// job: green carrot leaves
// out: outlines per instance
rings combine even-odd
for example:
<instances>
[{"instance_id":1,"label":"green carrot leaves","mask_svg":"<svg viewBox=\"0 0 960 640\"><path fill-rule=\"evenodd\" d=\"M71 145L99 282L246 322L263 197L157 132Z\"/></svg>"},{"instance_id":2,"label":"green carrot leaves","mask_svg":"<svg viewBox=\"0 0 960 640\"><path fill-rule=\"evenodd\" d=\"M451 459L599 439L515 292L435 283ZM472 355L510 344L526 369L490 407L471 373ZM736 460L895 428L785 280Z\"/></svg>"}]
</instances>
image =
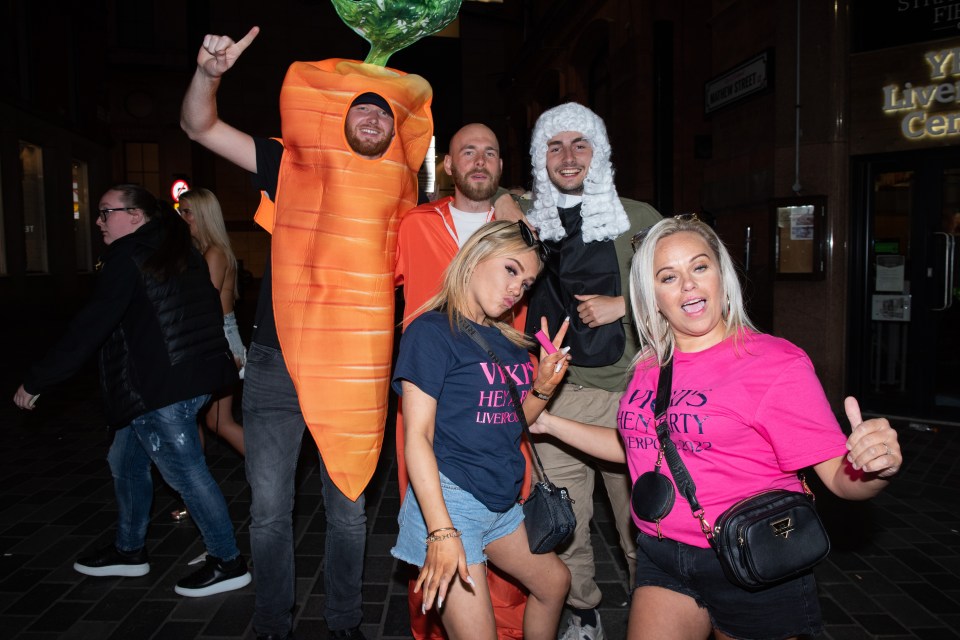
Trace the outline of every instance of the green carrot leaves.
<instances>
[{"instance_id":1,"label":"green carrot leaves","mask_svg":"<svg viewBox=\"0 0 960 640\"><path fill-rule=\"evenodd\" d=\"M384 66L391 55L424 37L440 31L456 18L462 0L331 0L338 14L345 23L371 44L371 49L364 62Z\"/></svg>"}]
</instances>

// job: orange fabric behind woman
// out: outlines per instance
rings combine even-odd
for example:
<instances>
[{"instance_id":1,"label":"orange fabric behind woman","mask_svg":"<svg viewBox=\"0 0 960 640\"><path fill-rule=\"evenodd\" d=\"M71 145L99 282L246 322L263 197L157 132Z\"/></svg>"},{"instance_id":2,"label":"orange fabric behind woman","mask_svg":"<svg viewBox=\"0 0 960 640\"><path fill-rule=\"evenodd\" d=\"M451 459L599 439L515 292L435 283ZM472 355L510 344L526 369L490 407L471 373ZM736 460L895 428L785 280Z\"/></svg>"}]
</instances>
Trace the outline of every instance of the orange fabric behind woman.
<instances>
[{"instance_id":1,"label":"orange fabric behind woman","mask_svg":"<svg viewBox=\"0 0 960 640\"><path fill-rule=\"evenodd\" d=\"M280 104L284 148L274 208L265 198L256 220L272 233L273 301L279 340L289 372L296 386L302 413L333 481L348 498L357 499L371 478L380 453L386 414L393 339L395 243L400 214L416 204L418 171L429 145L433 128L430 106L433 90L423 78L360 62L333 59L316 62L295 62L289 69L281 91ZM349 147L344 131L345 116L354 98L372 90L387 100L394 113L395 138L383 156L372 160L361 157Z\"/></svg>"}]
</instances>

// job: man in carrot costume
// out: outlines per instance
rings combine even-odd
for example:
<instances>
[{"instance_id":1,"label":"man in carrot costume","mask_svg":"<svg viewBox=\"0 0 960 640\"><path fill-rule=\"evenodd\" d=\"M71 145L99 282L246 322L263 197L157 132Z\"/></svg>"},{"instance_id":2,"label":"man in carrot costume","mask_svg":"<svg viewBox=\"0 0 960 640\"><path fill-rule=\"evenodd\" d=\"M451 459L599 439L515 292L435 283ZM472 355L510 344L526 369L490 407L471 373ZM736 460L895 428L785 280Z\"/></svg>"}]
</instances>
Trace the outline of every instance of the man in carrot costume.
<instances>
[{"instance_id":1,"label":"man in carrot costume","mask_svg":"<svg viewBox=\"0 0 960 640\"><path fill-rule=\"evenodd\" d=\"M245 375L243 402L247 475L252 491L250 531L257 601L252 625L260 638L291 638L294 598L294 546L292 520L295 469L305 426L318 444L327 522L325 565L325 616L331 638L361 638L361 586L366 528L363 492L374 471L383 439L392 351L396 235L400 214L416 204L417 174L432 136L431 89L425 79L371 64L336 59L291 64L280 94L283 141L255 138L224 123L217 115L216 94L221 78L260 32L256 26L237 43L225 36L207 35L198 55L198 66L183 102L182 125L190 138L250 172L265 195L255 219L272 234L272 258L265 273Z\"/></svg>"}]
</instances>

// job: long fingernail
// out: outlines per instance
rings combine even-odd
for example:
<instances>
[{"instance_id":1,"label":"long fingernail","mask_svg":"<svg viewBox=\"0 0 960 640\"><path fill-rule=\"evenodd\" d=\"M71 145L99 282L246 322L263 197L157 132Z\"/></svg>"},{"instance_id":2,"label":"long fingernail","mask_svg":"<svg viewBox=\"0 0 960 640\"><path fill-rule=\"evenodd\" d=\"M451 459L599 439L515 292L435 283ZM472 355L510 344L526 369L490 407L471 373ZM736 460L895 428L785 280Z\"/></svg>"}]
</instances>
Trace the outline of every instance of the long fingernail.
<instances>
[{"instance_id":1,"label":"long fingernail","mask_svg":"<svg viewBox=\"0 0 960 640\"><path fill-rule=\"evenodd\" d=\"M422 603L421 605L421 609L422 615L426 615L426 610L425 603Z\"/></svg>"},{"instance_id":2,"label":"long fingernail","mask_svg":"<svg viewBox=\"0 0 960 640\"><path fill-rule=\"evenodd\" d=\"M565 355L570 352L571 347L569 346L568 346L561 348L559 351L564 355Z\"/></svg>"},{"instance_id":3,"label":"long fingernail","mask_svg":"<svg viewBox=\"0 0 960 640\"><path fill-rule=\"evenodd\" d=\"M566 316L563 322L565 323L569 323L570 321L570 315Z\"/></svg>"},{"instance_id":4,"label":"long fingernail","mask_svg":"<svg viewBox=\"0 0 960 640\"><path fill-rule=\"evenodd\" d=\"M474 581L472 578L472 576L468 576L467 581L470 585L474 587L476 586Z\"/></svg>"},{"instance_id":5,"label":"long fingernail","mask_svg":"<svg viewBox=\"0 0 960 640\"><path fill-rule=\"evenodd\" d=\"M443 604L443 600L444 601L442 597L438 597L437 604L437 608L438 610L442 608Z\"/></svg>"}]
</instances>

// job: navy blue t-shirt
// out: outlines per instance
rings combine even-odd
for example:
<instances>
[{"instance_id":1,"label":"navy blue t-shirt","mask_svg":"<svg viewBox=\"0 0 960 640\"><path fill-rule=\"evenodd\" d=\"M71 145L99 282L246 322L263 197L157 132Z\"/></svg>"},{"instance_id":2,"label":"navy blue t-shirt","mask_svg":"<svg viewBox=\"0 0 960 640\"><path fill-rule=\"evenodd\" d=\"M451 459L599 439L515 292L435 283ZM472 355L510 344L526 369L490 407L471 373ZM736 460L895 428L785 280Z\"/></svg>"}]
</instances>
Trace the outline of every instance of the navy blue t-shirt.
<instances>
[{"instance_id":1,"label":"navy blue t-shirt","mask_svg":"<svg viewBox=\"0 0 960 640\"><path fill-rule=\"evenodd\" d=\"M505 372L491 361L486 351L458 328L451 329L447 314L431 310L417 318L403 333L393 380L393 388L401 394L401 381L406 380L437 401L434 435L434 450L440 472L472 495L494 513L507 511L518 499L524 474L525 462L519 448L523 429L517 418L506 375L512 377L521 395L525 397L533 382L533 368L528 351L508 341L496 328L472 324L504 365Z\"/></svg>"}]
</instances>

